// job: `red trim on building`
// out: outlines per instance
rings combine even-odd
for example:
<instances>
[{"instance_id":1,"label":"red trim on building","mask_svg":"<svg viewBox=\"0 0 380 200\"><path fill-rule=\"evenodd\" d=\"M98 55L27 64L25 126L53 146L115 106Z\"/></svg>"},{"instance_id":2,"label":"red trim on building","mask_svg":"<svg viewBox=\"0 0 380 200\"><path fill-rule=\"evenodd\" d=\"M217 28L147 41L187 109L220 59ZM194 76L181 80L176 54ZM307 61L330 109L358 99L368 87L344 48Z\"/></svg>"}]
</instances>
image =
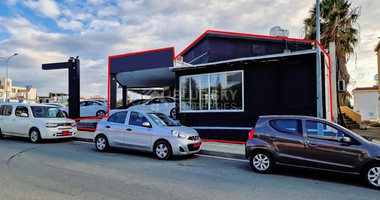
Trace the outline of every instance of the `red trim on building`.
<instances>
[{"instance_id":1,"label":"red trim on building","mask_svg":"<svg viewBox=\"0 0 380 200\"><path fill-rule=\"evenodd\" d=\"M148 53L157 51L168 50L170 49L173 50L173 60L174 58L174 47L165 47L167 48L162 48L149 50L136 52L121 54L110 56L109 55L109 59L114 58L127 56L139 54Z\"/></svg>"},{"instance_id":2,"label":"red trim on building","mask_svg":"<svg viewBox=\"0 0 380 200\"><path fill-rule=\"evenodd\" d=\"M378 87L359 87L361 88L356 88L353 90L352 91L352 92L357 91L373 90L377 91L378 89Z\"/></svg>"}]
</instances>

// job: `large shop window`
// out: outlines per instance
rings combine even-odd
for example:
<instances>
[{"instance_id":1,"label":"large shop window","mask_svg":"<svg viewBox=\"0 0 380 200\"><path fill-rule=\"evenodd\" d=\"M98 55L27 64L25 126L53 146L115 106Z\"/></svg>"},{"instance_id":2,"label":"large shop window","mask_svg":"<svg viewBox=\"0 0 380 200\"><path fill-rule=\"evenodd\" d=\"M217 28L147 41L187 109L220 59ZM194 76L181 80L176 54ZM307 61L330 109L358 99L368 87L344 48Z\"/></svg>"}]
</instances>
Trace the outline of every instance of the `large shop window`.
<instances>
[{"instance_id":1,"label":"large shop window","mask_svg":"<svg viewBox=\"0 0 380 200\"><path fill-rule=\"evenodd\" d=\"M180 77L180 110L184 112L189 111L243 111L243 71L234 71L230 72L225 72L199 75L185 76Z\"/></svg>"}]
</instances>

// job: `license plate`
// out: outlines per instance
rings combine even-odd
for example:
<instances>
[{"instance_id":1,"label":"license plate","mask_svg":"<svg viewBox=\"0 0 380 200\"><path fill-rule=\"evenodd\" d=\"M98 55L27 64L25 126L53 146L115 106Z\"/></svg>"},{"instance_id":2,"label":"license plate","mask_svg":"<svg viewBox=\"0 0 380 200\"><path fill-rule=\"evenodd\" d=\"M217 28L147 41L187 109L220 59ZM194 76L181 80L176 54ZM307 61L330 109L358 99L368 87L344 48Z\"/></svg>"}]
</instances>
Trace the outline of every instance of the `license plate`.
<instances>
[{"instance_id":1,"label":"license plate","mask_svg":"<svg viewBox=\"0 0 380 200\"><path fill-rule=\"evenodd\" d=\"M69 131L62 131L62 136L68 136L69 135Z\"/></svg>"},{"instance_id":2,"label":"license plate","mask_svg":"<svg viewBox=\"0 0 380 200\"><path fill-rule=\"evenodd\" d=\"M195 148L202 146L201 145L201 143L196 143L192 146Z\"/></svg>"}]
</instances>

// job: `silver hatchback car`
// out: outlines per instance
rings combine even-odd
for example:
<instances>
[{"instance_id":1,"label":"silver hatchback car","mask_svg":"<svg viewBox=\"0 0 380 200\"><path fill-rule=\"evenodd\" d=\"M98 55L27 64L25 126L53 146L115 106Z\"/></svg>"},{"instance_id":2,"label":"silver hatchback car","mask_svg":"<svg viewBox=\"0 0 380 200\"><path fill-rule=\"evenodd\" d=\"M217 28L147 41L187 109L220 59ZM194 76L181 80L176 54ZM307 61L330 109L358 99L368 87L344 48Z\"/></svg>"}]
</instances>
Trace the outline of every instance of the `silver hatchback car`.
<instances>
[{"instance_id":1,"label":"silver hatchback car","mask_svg":"<svg viewBox=\"0 0 380 200\"><path fill-rule=\"evenodd\" d=\"M173 155L185 155L194 154L200 151L201 144L201 140L197 132L193 128L182 126L165 115L161 113L157 113L150 111L146 111L131 109L126 110L119 110L110 115L108 118L105 118L98 123L94 136L95 147L99 151L107 151L111 147L116 147L125 148L143 151L153 152L158 159L168 159Z\"/></svg>"}]
</instances>

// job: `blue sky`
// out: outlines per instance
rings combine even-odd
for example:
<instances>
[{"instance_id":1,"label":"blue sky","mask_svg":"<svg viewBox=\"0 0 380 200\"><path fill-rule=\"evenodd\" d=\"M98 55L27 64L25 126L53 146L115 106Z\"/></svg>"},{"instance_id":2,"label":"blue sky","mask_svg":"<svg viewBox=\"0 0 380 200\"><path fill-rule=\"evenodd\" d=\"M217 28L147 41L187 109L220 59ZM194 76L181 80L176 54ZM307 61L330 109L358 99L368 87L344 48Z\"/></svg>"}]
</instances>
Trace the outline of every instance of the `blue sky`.
<instances>
[{"instance_id":1,"label":"blue sky","mask_svg":"<svg viewBox=\"0 0 380 200\"><path fill-rule=\"evenodd\" d=\"M85 97L96 95L106 95L107 65L107 56L144 50L174 46L177 54L207 29L268 35L271 27L280 26L290 31L290 37L303 38L303 22L315 0L287 0L281 1L265 0L130 0L1 0L0 4L0 57L7 57L16 53L20 53L9 62L9 75L16 86L32 85L38 89L38 95L46 95L50 92L67 92L67 72L63 70L47 71L41 71L41 63L62 62L73 56L79 56L81 60L81 95ZM371 0L353 1L353 6L362 6L362 11L359 20L361 31L361 37L356 56L352 56L348 64L354 84L349 87L372 86L377 64L376 56L373 50L377 44L380 31L377 20L380 15L379 2ZM0 60L0 77L5 75L4 63Z\"/></svg>"}]
</instances>

